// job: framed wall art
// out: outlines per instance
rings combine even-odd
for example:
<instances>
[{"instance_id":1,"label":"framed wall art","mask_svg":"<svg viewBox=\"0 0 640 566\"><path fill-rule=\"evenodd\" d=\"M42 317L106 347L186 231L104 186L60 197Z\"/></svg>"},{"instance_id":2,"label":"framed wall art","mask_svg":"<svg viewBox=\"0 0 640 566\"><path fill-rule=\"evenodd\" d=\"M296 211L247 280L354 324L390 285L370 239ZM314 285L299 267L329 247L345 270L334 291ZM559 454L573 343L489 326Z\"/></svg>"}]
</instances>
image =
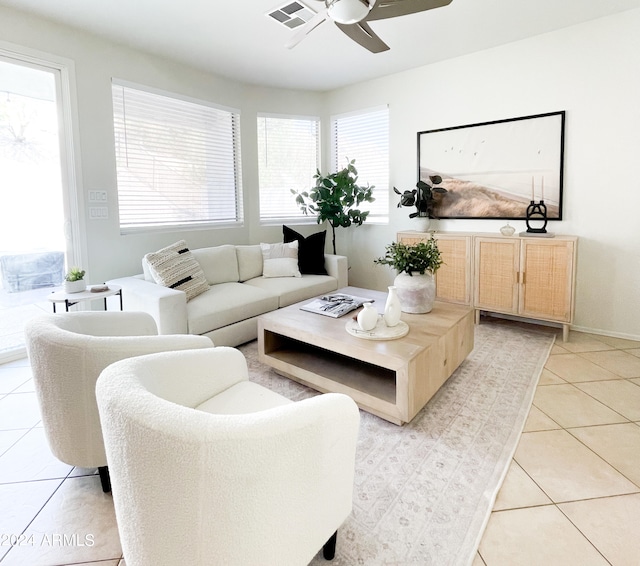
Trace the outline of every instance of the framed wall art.
<instances>
[{"instance_id":1,"label":"framed wall art","mask_svg":"<svg viewBox=\"0 0 640 566\"><path fill-rule=\"evenodd\" d=\"M435 195L434 215L438 218L467 219L492 219L525 220L527 207L531 201L545 201L548 220L562 220L564 136L565 111L418 132L418 179L431 184L430 176L442 176L441 186L448 192Z\"/></svg>"}]
</instances>

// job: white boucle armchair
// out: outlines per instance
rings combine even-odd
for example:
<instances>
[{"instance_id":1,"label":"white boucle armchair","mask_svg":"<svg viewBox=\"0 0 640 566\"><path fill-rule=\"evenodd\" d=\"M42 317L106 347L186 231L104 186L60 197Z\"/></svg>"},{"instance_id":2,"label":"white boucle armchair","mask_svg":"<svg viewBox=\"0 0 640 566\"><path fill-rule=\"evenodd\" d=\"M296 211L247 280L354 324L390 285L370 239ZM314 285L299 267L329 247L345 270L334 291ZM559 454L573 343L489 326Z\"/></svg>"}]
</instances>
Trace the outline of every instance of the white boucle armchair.
<instances>
[{"instance_id":1,"label":"white boucle armchair","mask_svg":"<svg viewBox=\"0 0 640 566\"><path fill-rule=\"evenodd\" d=\"M325 558L332 559L335 549L337 530L351 512L359 413L355 402L346 395L331 393L293 402L249 380L246 362L241 352L228 346L215 349L155 354L118 362L105 369L98 380L96 393L111 476L117 523L127 566L211 566L304 566L323 548Z\"/></svg>"},{"instance_id":2,"label":"white boucle armchair","mask_svg":"<svg viewBox=\"0 0 640 566\"><path fill-rule=\"evenodd\" d=\"M155 320L149 314L138 312L92 312L88 311L38 316L25 324L26 344L46 438L53 454L60 460L70 465L88 468L98 467L104 492L110 491L107 463L95 395L95 385L101 371L113 362L138 355L173 350L212 348L213 344L209 338L189 335L157 335Z\"/></svg>"}]
</instances>

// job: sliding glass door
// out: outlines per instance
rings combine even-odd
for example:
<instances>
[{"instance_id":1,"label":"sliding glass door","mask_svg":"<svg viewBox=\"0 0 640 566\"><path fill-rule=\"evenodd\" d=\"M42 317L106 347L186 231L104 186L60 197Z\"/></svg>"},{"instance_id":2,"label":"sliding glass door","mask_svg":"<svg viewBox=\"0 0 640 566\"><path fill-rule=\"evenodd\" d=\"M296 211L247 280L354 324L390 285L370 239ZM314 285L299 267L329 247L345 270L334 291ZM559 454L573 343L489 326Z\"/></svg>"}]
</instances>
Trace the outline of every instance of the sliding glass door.
<instances>
[{"instance_id":1,"label":"sliding glass door","mask_svg":"<svg viewBox=\"0 0 640 566\"><path fill-rule=\"evenodd\" d=\"M70 193L67 183L66 164L67 143L64 137L65 128L61 97L61 72L59 68L10 57L0 51L0 362L10 356L16 358L24 347L22 328L25 321L48 308L46 297L63 280L66 258L74 258L74 250L68 202Z\"/></svg>"}]
</instances>

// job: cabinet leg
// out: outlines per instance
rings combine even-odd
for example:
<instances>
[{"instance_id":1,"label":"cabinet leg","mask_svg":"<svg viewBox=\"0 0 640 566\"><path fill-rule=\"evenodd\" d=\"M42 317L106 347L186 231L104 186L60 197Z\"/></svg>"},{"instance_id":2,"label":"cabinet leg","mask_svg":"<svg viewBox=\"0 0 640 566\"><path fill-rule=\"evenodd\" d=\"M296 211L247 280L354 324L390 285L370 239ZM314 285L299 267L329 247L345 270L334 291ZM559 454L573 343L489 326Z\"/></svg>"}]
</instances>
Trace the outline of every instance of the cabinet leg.
<instances>
[{"instance_id":1,"label":"cabinet leg","mask_svg":"<svg viewBox=\"0 0 640 566\"><path fill-rule=\"evenodd\" d=\"M480 324L480 312L482 312L478 309L476 309L475 312L475 324L478 325Z\"/></svg>"},{"instance_id":2,"label":"cabinet leg","mask_svg":"<svg viewBox=\"0 0 640 566\"><path fill-rule=\"evenodd\" d=\"M570 328L568 324L563 324L563 342L567 342L569 339L569 332Z\"/></svg>"}]
</instances>

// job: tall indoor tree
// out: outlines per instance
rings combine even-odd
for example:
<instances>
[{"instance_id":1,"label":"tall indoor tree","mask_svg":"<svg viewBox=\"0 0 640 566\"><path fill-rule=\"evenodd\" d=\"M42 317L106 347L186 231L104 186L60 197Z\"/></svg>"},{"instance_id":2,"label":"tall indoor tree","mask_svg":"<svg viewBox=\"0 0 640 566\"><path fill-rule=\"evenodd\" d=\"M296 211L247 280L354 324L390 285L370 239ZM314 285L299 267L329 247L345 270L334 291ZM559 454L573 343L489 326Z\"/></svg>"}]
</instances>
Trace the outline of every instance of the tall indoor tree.
<instances>
[{"instance_id":1,"label":"tall indoor tree","mask_svg":"<svg viewBox=\"0 0 640 566\"><path fill-rule=\"evenodd\" d=\"M296 202L305 215L311 214L316 215L318 225L325 221L331 225L332 233L333 254L336 254L335 230L338 227L348 227L352 225L362 225L370 212L360 210L360 205L364 202L374 202L373 185L362 186L357 183L358 175L354 160L347 160L348 164L345 168L337 172L324 175L318 170L315 176L315 186L309 191L298 192L292 188L291 192L296 195Z\"/></svg>"}]
</instances>

